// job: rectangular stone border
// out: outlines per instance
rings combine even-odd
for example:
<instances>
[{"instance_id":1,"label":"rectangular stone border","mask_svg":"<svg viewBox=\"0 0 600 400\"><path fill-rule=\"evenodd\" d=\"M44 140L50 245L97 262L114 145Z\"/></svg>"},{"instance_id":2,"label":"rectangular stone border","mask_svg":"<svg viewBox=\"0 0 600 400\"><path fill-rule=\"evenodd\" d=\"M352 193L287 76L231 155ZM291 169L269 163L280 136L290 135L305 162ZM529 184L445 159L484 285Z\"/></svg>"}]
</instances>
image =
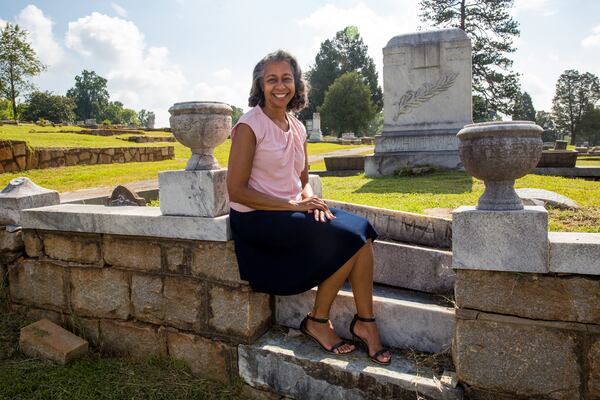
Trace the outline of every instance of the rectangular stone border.
<instances>
[{"instance_id":1,"label":"rectangular stone border","mask_svg":"<svg viewBox=\"0 0 600 400\"><path fill-rule=\"evenodd\" d=\"M600 275L600 234L590 233L549 232L549 272L595 275Z\"/></svg>"}]
</instances>

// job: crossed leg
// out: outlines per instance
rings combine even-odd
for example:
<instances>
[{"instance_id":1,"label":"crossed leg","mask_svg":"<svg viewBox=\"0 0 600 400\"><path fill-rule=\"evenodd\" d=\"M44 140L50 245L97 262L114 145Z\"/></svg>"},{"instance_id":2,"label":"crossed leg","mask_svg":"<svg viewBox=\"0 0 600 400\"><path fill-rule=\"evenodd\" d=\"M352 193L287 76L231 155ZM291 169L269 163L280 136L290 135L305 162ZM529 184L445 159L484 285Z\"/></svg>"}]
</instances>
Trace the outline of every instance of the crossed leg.
<instances>
[{"instance_id":1,"label":"crossed leg","mask_svg":"<svg viewBox=\"0 0 600 400\"><path fill-rule=\"evenodd\" d=\"M331 306L345 280L349 279L353 292L358 315L365 318L373 318L373 253L372 244L370 239L359 251L331 276L319 285L313 309L311 315L317 318L328 318ZM357 321L354 332L369 344L369 353L374 354L382 348L376 324ZM340 341L331 324L321 324L308 320L306 328L312 334L326 347L329 348ZM346 353L354 350L354 345L346 344L337 349L337 353ZM380 362L387 362L392 355L387 352L377 357Z\"/></svg>"}]
</instances>

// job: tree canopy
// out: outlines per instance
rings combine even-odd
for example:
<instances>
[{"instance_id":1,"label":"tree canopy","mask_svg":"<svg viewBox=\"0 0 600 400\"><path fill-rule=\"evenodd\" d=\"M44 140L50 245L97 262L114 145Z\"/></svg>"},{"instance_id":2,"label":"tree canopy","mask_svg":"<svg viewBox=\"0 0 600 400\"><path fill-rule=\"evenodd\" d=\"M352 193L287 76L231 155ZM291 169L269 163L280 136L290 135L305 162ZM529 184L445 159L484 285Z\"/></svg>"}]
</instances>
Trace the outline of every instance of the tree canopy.
<instances>
[{"instance_id":1,"label":"tree canopy","mask_svg":"<svg viewBox=\"0 0 600 400\"><path fill-rule=\"evenodd\" d=\"M514 105L512 115L512 119L516 121L518 120L527 121L535 121L536 117L536 111L533 106L531 96L526 92L522 92L515 98Z\"/></svg>"},{"instance_id":2,"label":"tree canopy","mask_svg":"<svg viewBox=\"0 0 600 400\"><path fill-rule=\"evenodd\" d=\"M27 103L27 107L22 116L24 120L36 121L43 119L57 123L62 122L70 122L75 120L75 104L72 99L64 96L56 95L48 91L34 91L28 96Z\"/></svg>"},{"instance_id":3,"label":"tree canopy","mask_svg":"<svg viewBox=\"0 0 600 400\"><path fill-rule=\"evenodd\" d=\"M154 112L145 110L146 109L141 109L138 113L137 117L141 125L147 128L154 128L155 114Z\"/></svg>"},{"instance_id":4,"label":"tree canopy","mask_svg":"<svg viewBox=\"0 0 600 400\"><path fill-rule=\"evenodd\" d=\"M383 95L382 90L378 83L378 74L373 60L368 54L368 48L364 43L356 27L349 26L337 33L333 39L328 39L321 43L320 49L315 58L315 64L307 71L306 76L311 88L309 95L309 106L301 112L300 119L311 119L313 113L323 104L326 92L336 79L348 72L358 71L369 91L371 100L377 112L383 108ZM328 128L324 121L324 129Z\"/></svg>"},{"instance_id":5,"label":"tree canopy","mask_svg":"<svg viewBox=\"0 0 600 400\"><path fill-rule=\"evenodd\" d=\"M98 120L102 120L104 110L108 107L109 94L107 88L107 80L92 71L83 70L81 74L75 77L75 86L67 91L67 96L73 99L76 105L76 115L79 120L94 118Z\"/></svg>"},{"instance_id":6,"label":"tree canopy","mask_svg":"<svg viewBox=\"0 0 600 400\"><path fill-rule=\"evenodd\" d=\"M27 78L37 75L46 68L38 59L35 52L27 40L27 32L23 30L17 25L7 23L0 31L0 95L11 102L13 119L18 119L17 98L33 89L33 85Z\"/></svg>"},{"instance_id":7,"label":"tree canopy","mask_svg":"<svg viewBox=\"0 0 600 400\"><path fill-rule=\"evenodd\" d=\"M581 74L575 70L566 70L558 79L553 100L553 106L552 110L554 119L557 129L571 133L571 144L576 144L577 136L580 127L579 125L584 114L588 111L593 108L600 98L600 82L598 77L588 72Z\"/></svg>"},{"instance_id":8,"label":"tree canopy","mask_svg":"<svg viewBox=\"0 0 600 400\"><path fill-rule=\"evenodd\" d=\"M580 139L588 141L589 144L593 146L600 145L600 108L596 107L587 110L583 115L579 124L579 129Z\"/></svg>"},{"instance_id":9,"label":"tree canopy","mask_svg":"<svg viewBox=\"0 0 600 400\"><path fill-rule=\"evenodd\" d=\"M108 102L108 103L104 108L99 116L99 120L102 121L108 120L113 124L139 125L138 114L135 110L124 108L123 103L118 101Z\"/></svg>"},{"instance_id":10,"label":"tree canopy","mask_svg":"<svg viewBox=\"0 0 600 400\"><path fill-rule=\"evenodd\" d=\"M517 22L510 16L510 11L514 4L514 0L420 0L421 17L422 21L443 28L455 27L464 30L472 41L473 54L472 58L473 78L473 93L478 99L474 99L474 120L481 120L492 119L498 112L509 115L512 111L512 103L519 90L518 74L512 71L512 61L508 55L516 50L513 43L520 33Z\"/></svg>"},{"instance_id":11,"label":"tree canopy","mask_svg":"<svg viewBox=\"0 0 600 400\"><path fill-rule=\"evenodd\" d=\"M357 136L361 136L377 112L376 106L373 103L370 92L361 75L357 72L347 72L342 75L331 84L325 95L324 103L319 109L322 118L322 122L332 130L339 136L345 132L354 132Z\"/></svg>"}]
</instances>

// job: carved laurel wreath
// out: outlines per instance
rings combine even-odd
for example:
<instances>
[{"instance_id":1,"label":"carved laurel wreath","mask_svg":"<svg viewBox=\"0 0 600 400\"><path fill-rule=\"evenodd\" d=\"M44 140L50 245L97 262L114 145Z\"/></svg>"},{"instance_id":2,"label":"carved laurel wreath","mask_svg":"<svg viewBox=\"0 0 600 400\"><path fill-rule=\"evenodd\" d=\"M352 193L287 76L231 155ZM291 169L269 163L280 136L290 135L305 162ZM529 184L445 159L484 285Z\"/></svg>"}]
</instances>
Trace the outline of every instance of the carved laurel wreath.
<instances>
[{"instance_id":1,"label":"carved laurel wreath","mask_svg":"<svg viewBox=\"0 0 600 400\"><path fill-rule=\"evenodd\" d=\"M397 107L395 116L392 120L396 121L400 115L408 113L411 109L415 108L431 99L433 97L451 87L459 73L457 72L451 72L449 73L443 73L435 82L427 82L425 83L415 91L409 90L396 102L392 104Z\"/></svg>"}]
</instances>

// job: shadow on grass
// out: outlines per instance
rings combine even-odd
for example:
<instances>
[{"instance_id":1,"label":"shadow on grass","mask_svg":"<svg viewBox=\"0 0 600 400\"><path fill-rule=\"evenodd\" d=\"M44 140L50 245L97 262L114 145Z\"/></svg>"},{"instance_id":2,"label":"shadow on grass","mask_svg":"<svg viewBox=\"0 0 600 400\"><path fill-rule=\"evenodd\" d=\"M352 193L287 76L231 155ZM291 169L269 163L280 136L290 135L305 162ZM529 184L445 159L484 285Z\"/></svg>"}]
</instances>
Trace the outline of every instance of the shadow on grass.
<instances>
[{"instance_id":1,"label":"shadow on grass","mask_svg":"<svg viewBox=\"0 0 600 400\"><path fill-rule=\"evenodd\" d=\"M437 172L429 174L416 176L404 176L400 177L396 176L378 178L374 178L353 192L355 193L421 193L444 194L459 194L472 192L473 182L473 178L464 172L460 171L451 171L449 172Z\"/></svg>"}]
</instances>

